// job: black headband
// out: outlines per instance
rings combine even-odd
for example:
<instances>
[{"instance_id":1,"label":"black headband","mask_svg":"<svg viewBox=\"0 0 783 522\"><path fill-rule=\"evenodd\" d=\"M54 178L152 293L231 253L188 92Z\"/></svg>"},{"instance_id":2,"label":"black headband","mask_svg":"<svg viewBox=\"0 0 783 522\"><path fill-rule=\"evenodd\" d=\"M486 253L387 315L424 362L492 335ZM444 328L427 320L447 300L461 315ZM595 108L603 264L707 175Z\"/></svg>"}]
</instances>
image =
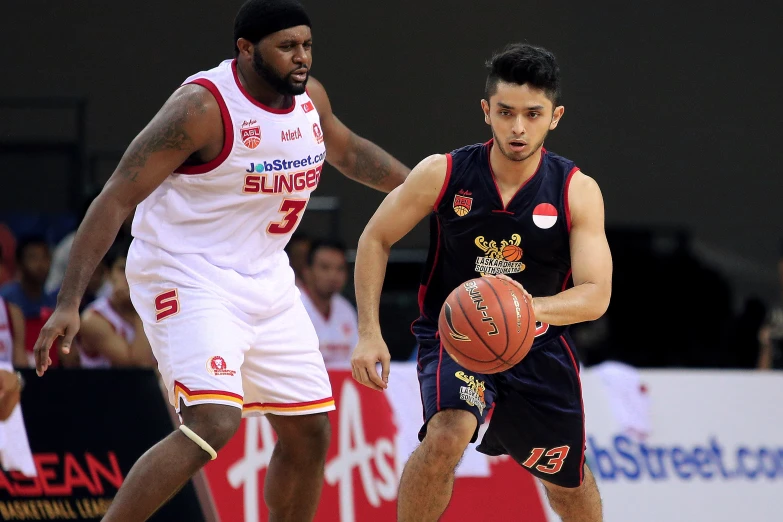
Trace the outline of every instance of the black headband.
<instances>
[{"instance_id":1,"label":"black headband","mask_svg":"<svg viewBox=\"0 0 783 522\"><path fill-rule=\"evenodd\" d=\"M241 7L234 24L234 43L240 38L244 38L255 44L265 37L275 32L300 25L312 26L310 20L303 6L297 0L250 0Z\"/></svg>"}]
</instances>

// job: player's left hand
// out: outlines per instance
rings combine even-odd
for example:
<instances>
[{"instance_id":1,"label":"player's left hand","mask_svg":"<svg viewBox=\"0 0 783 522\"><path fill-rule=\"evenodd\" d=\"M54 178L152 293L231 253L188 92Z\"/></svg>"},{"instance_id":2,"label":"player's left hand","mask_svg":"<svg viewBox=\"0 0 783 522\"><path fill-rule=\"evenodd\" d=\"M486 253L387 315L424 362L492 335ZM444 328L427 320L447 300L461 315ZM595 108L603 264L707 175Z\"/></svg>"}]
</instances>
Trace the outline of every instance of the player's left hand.
<instances>
[{"instance_id":1,"label":"player's left hand","mask_svg":"<svg viewBox=\"0 0 783 522\"><path fill-rule=\"evenodd\" d=\"M532 307L534 302L533 300L533 296L524 288L522 284L504 274L500 274L493 276L508 282L516 287L524 294L526 298L531 304Z\"/></svg>"}]
</instances>

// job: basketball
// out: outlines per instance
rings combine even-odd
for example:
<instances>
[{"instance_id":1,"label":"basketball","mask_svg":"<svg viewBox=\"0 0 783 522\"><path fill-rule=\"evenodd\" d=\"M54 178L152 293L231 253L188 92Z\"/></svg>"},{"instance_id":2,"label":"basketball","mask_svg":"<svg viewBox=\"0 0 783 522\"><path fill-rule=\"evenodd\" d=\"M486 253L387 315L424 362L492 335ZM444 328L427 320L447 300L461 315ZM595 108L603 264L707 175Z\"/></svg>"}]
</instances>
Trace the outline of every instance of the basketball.
<instances>
[{"instance_id":1,"label":"basketball","mask_svg":"<svg viewBox=\"0 0 783 522\"><path fill-rule=\"evenodd\" d=\"M511 244L504 247L501 252L504 260L513 262L518 261L522 258L523 253L521 248L516 245Z\"/></svg>"},{"instance_id":2,"label":"basketball","mask_svg":"<svg viewBox=\"0 0 783 522\"><path fill-rule=\"evenodd\" d=\"M466 369L480 373L491 374L507 370L521 361L529 352L535 336L535 321L530 302L520 290L506 281L492 277L480 277L465 282L452 291L444 303L439 316L439 335L444 347L454 360Z\"/></svg>"}]
</instances>

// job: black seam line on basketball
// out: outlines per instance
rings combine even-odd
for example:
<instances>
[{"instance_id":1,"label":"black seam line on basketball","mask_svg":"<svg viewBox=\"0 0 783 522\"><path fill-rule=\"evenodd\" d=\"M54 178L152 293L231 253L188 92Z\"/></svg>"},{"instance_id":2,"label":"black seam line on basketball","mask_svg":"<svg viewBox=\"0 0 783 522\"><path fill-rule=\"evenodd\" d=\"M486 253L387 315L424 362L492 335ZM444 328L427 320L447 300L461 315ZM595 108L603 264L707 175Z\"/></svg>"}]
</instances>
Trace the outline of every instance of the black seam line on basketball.
<instances>
[{"instance_id":1,"label":"black seam line on basketball","mask_svg":"<svg viewBox=\"0 0 783 522\"><path fill-rule=\"evenodd\" d=\"M502 358L508 350L509 346L509 335L508 331L509 325L508 320L506 316L505 310L498 294L494 288L491 284L487 283L487 285L492 291L495 296L497 302L502 314L504 321L505 335L506 339L505 348L502 354L499 355L499 358ZM500 281L504 284L508 286L509 284L501 279Z\"/></svg>"},{"instance_id":2,"label":"black seam line on basketball","mask_svg":"<svg viewBox=\"0 0 783 522\"><path fill-rule=\"evenodd\" d=\"M501 360L497 353L495 353L483 339L481 335L477 331L468 318L468 316L463 307L460 298L460 291L457 294L457 302L460 307L463 316L466 320L466 322L477 336L479 341L483 344L489 353L495 355L495 360ZM471 300L471 303L475 305Z\"/></svg>"},{"instance_id":3,"label":"black seam line on basketball","mask_svg":"<svg viewBox=\"0 0 783 522\"><path fill-rule=\"evenodd\" d=\"M449 347L460 355L475 362L483 364L487 364L492 363L498 360L497 358L492 359L488 360L483 360L477 359L466 354L459 350L456 345L450 343L446 340L441 339L441 341L444 345L448 345ZM494 355L494 352L488 352ZM481 371L477 373L482 373Z\"/></svg>"},{"instance_id":4,"label":"black seam line on basketball","mask_svg":"<svg viewBox=\"0 0 783 522\"><path fill-rule=\"evenodd\" d=\"M523 338L525 341L529 333L530 327L530 317L532 309L532 301L528 308L528 315L527 326L525 334ZM521 349L525 342L522 342L517 348L517 350L511 355L509 359L513 360L513 359L518 353ZM530 349L532 349L532 346L535 342L535 336L533 342ZM535 325L535 317L533 317L533 322ZM523 300L527 301L523 295Z\"/></svg>"}]
</instances>

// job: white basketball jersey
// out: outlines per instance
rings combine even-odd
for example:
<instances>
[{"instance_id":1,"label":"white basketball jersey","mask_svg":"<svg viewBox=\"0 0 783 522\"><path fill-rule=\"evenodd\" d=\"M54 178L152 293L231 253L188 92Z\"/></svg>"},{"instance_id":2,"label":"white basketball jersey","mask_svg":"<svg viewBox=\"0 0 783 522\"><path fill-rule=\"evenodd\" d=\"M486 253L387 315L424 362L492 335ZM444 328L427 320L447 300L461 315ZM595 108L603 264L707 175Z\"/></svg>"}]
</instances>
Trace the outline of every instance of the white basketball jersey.
<instances>
[{"instance_id":1,"label":"white basketball jersey","mask_svg":"<svg viewBox=\"0 0 783 522\"><path fill-rule=\"evenodd\" d=\"M333 295L331 300L329 317L323 316L312 301L307 293L303 291L301 297L302 301L315 328L319 341L319 346L327 368L350 368L350 360L352 352L358 342L358 324L357 313L349 301L341 295L337 294Z\"/></svg>"},{"instance_id":2,"label":"white basketball jersey","mask_svg":"<svg viewBox=\"0 0 783 522\"><path fill-rule=\"evenodd\" d=\"M134 341L136 333L135 327L116 312L112 307L107 297L101 297L92 302L86 309L99 315L109 323L117 334L130 344ZM100 354L88 353L84 350L84 345L80 344L79 349L80 360L82 368L107 368L111 366L111 362L107 358Z\"/></svg>"},{"instance_id":3,"label":"white basketball jersey","mask_svg":"<svg viewBox=\"0 0 783 522\"><path fill-rule=\"evenodd\" d=\"M6 302L0 297L0 362L12 363L13 359L13 337L12 324L10 318L10 314Z\"/></svg>"},{"instance_id":4,"label":"white basketball jersey","mask_svg":"<svg viewBox=\"0 0 783 522\"><path fill-rule=\"evenodd\" d=\"M132 230L133 237L145 244L132 249L128 259L128 274L131 284L142 280L169 279L166 266L179 263L186 265L192 272L236 293L242 293L246 284L226 275L226 271L265 280L264 298L271 303L290 293L290 306L295 295L293 274L283 249L298 225L311 194L318 184L326 152L318 114L308 94L294 97L292 105L285 109L275 109L264 106L249 95L239 81L234 60L226 60L214 69L191 76L184 82L198 84L210 91L220 105L225 137L222 153L205 165L180 167L137 207ZM259 293L261 288L248 291ZM218 270L211 270L203 262Z\"/></svg>"}]
</instances>

